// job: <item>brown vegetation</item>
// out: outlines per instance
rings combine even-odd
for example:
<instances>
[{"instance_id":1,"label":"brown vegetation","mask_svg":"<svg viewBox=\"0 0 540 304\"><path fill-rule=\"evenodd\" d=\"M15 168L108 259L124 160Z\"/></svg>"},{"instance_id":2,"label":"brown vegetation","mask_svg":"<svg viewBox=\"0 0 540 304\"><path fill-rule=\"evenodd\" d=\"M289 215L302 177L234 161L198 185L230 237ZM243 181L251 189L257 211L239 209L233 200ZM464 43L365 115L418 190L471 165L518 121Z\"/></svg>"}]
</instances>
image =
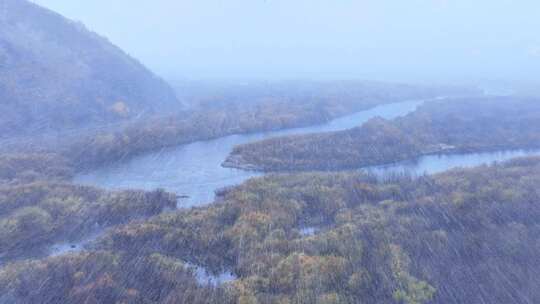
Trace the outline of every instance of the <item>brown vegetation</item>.
<instances>
[{"instance_id":1,"label":"brown vegetation","mask_svg":"<svg viewBox=\"0 0 540 304\"><path fill-rule=\"evenodd\" d=\"M203 208L183 210L115 228L102 239L98 247L106 251L10 265L0 271L0 286L0 293L27 303L38 303L36 299L66 299L66 303L76 303L75 294L83 298L106 297L120 301L122 296L138 295L137 302L169 303L176 296L176 303L191 303L185 296L202 293L208 296L200 303L215 303L215 295L220 294L222 303L478 303L533 303L540 300L536 276L540 246L537 203L540 199L537 185L540 181L540 158L525 158L500 164L416 178L398 177L385 181L357 173L275 175L254 179L239 187L224 192L216 204ZM211 291L185 278L183 264L187 261L217 273L225 269L231 269L239 279ZM23 287L47 281L47 288L29 291ZM304 227L318 227L315 235L305 235L299 232ZM132 276L127 277L117 265L131 265ZM76 273L86 267L97 270L88 275ZM115 256L113 263L98 255ZM169 263L165 268L156 266L156 262ZM170 270L178 269L178 274L169 277ZM39 269L28 276L28 269ZM149 277L158 283L150 285Z\"/></svg>"},{"instance_id":2,"label":"brown vegetation","mask_svg":"<svg viewBox=\"0 0 540 304\"><path fill-rule=\"evenodd\" d=\"M58 241L74 241L82 239L92 232L140 218L159 214L167 208L175 208L176 202L174 195L158 190L152 192L132 191L111 192L91 187L73 185L64 180L70 176L70 168L59 158L49 155L0 156L0 169L2 181L0 185L0 260L4 261L18 258L44 255L48 247Z\"/></svg>"}]
</instances>

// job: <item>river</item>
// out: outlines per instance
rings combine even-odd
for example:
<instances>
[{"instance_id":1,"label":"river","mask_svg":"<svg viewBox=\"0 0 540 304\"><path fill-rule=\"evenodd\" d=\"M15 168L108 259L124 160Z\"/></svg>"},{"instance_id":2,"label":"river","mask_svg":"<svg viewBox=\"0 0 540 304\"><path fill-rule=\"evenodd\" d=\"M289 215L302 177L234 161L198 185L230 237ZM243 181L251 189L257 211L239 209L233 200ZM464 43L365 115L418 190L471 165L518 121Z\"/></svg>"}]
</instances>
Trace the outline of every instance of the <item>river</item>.
<instances>
[{"instance_id":1,"label":"river","mask_svg":"<svg viewBox=\"0 0 540 304\"><path fill-rule=\"evenodd\" d=\"M211 203L215 197L215 190L239 184L252 177L260 176L260 173L221 167L222 163L236 145L242 144L272 137L284 135L335 131L353 128L376 116L391 119L406 115L414 110L425 101L408 101L383 105L364 111L333 120L327 123L311 127L290 129L280 131L228 136L212 140L202 141L163 150L134 158L128 161L122 162L81 174L75 177L75 183L88 184L113 189L135 188L148 190L160 188L176 193L183 198L179 200L179 207L186 208ZM458 167L467 167L500 161L519 156L540 155L540 150L527 151L521 150L469 154L437 155L425 156L414 161L402 162L390 165L364 168L379 175L400 172L407 172L412 174L435 173Z\"/></svg>"},{"instance_id":2,"label":"river","mask_svg":"<svg viewBox=\"0 0 540 304\"><path fill-rule=\"evenodd\" d=\"M179 207L187 207L198 206L210 203L214 200L215 191L222 188L239 184L252 177L260 176L260 173L221 167L222 163L236 145L282 135L299 134L345 130L359 125L376 116L391 119L405 115L415 110L424 101L408 101L378 106L371 109L336 119L320 125L308 127L269 132L227 136L213 140L201 141L166 149L137 157L132 159L75 176L75 183L88 184L111 189L122 189L133 188L149 190L159 188L174 192L187 198L179 199Z\"/></svg>"}]
</instances>

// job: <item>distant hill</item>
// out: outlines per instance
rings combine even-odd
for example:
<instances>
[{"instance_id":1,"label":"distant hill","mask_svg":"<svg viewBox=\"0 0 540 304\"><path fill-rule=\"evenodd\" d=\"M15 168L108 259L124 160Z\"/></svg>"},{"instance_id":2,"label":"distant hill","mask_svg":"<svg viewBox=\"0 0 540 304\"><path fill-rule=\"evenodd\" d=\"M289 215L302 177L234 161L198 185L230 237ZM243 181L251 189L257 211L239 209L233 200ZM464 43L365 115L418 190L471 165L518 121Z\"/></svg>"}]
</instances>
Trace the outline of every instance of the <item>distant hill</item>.
<instances>
[{"instance_id":1,"label":"distant hill","mask_svg":"<svg viewBox=\"0 0 540 304\"><path fill-rule=\"evenodd\" d=\"M173 90L162 80L153 74L141 64L104 38L86 29L82 24L71 21L56 13L24 0L0 0L0 129L1 137L10 134L32 133L37 130L59 130L70 128L86 127L93 124L116 122L132 118L145 113L169 112L176 110L181 106Z\"/></svg>"}]
</instances>

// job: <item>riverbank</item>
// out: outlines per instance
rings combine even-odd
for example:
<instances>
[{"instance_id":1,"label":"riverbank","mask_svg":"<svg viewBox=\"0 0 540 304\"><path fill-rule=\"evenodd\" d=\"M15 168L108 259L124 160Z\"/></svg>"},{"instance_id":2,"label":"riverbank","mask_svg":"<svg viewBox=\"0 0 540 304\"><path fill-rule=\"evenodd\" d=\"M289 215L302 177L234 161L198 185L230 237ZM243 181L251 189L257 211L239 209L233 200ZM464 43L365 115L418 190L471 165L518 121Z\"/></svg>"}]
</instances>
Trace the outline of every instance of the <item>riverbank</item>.
<instances>
[{"instance_id":1,"label":"riverbank","mask_svg":"<svg viewBox=\"0 0 540 304\"><path fill-rule=\"evenodd\" d=\"M279 137L236 146L223 164L226 167L267 172L288 171L333 170L355 169L369 166L380 165L415 159L428 155L474 153L500 150L529 149L539 148L540 136L540 101L536 99L509 97L486 97L482 98L466 98L426 103L416 111L404 117L391 120L379 118L373 119L361 126L345 131Z\"/></svg>"},{"instance_id":2,"label":"riverbank","mask_svg":"<svg viewBox=\"0 0 540 304\"><path fill-rule=\"evenodd\" d=\"M23 259L43 258L55 253L52 247L56 244L67 243L72 244L86 240L98 231L102 231L109 227L126 223L138 219L147 218L176 207L176 199L174 195L161 190L145 191L130 190L118 191L109 191L90 186L77 185L70 182L73 173L68 165L51 155L13 155L0 157L0 259L3 263Z\"/></svg>"}]
</instances>

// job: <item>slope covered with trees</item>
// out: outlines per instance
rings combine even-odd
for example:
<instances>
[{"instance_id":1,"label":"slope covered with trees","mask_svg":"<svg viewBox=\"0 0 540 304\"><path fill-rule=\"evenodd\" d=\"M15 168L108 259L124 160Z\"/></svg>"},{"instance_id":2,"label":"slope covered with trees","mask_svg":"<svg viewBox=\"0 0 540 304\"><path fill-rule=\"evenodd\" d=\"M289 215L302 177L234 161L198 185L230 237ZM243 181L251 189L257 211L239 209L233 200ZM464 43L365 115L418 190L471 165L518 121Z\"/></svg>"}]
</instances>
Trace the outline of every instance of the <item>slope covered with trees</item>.
<instances>
[{"instance_id":1,"label":"slope covered with trees","mask_svg":"<svg viewBox=\"0 0 540 304\"><path fill-rule=\"evenodd\" d=\"M236 147L224 165L230 167L244 168L268 171L295 170L323 170L357 168L364 166L385 164L410 159L427 154L473 152L510 149L540 148L540 101L534 98L500 97L474 98L451 99L426 103L416 111L404 117L390 121L379 118L372 119L363 125L353 129L345 131L274 138Z\"/></svg>"},{"instance_id":2,"label":"slope covered with trees","mask_svg":"<svg viewBox=\"0 0 540 304\"><path fill-rule=\"evenodd\" d=\"M114 122L131 118L144 113L154 113L176 111L181 106L171 88L142 65L102 37L85 29L83 25L69 20L51 11L24 0L0 0L0 111L2 115L0 122L1 137L24 133L32 134L36 130L44 131L87 126L96 123Z\"/></svg>"},{"instance_id":3,"label":"slope covered with trees","mask_svg":"<svg viewBox=\"0 0 540 304\"><path fill-rule=\"evenodd\" d=\"M331 173L284 175L272 175L251 180L239 187L221 192L219 201L208 207L173 212L115 228L106 234L95 247L96 251L40 260L14 263L0 269L0 300L16 303L53 303L60 298L65 303L77 303L83 300L97 302L178 303L492 303L535 303L540 301L538 282L540 243L539 207L540 158L524 158L490 166L453 170L439 175L414 178L399 176L383 181L360 173ZM197 282L191 265L199 265L215 273L230 269L238 278L228 283L212 286ZM41 289L28 288L40 283Z\"/></svg>"}]
</instances>

